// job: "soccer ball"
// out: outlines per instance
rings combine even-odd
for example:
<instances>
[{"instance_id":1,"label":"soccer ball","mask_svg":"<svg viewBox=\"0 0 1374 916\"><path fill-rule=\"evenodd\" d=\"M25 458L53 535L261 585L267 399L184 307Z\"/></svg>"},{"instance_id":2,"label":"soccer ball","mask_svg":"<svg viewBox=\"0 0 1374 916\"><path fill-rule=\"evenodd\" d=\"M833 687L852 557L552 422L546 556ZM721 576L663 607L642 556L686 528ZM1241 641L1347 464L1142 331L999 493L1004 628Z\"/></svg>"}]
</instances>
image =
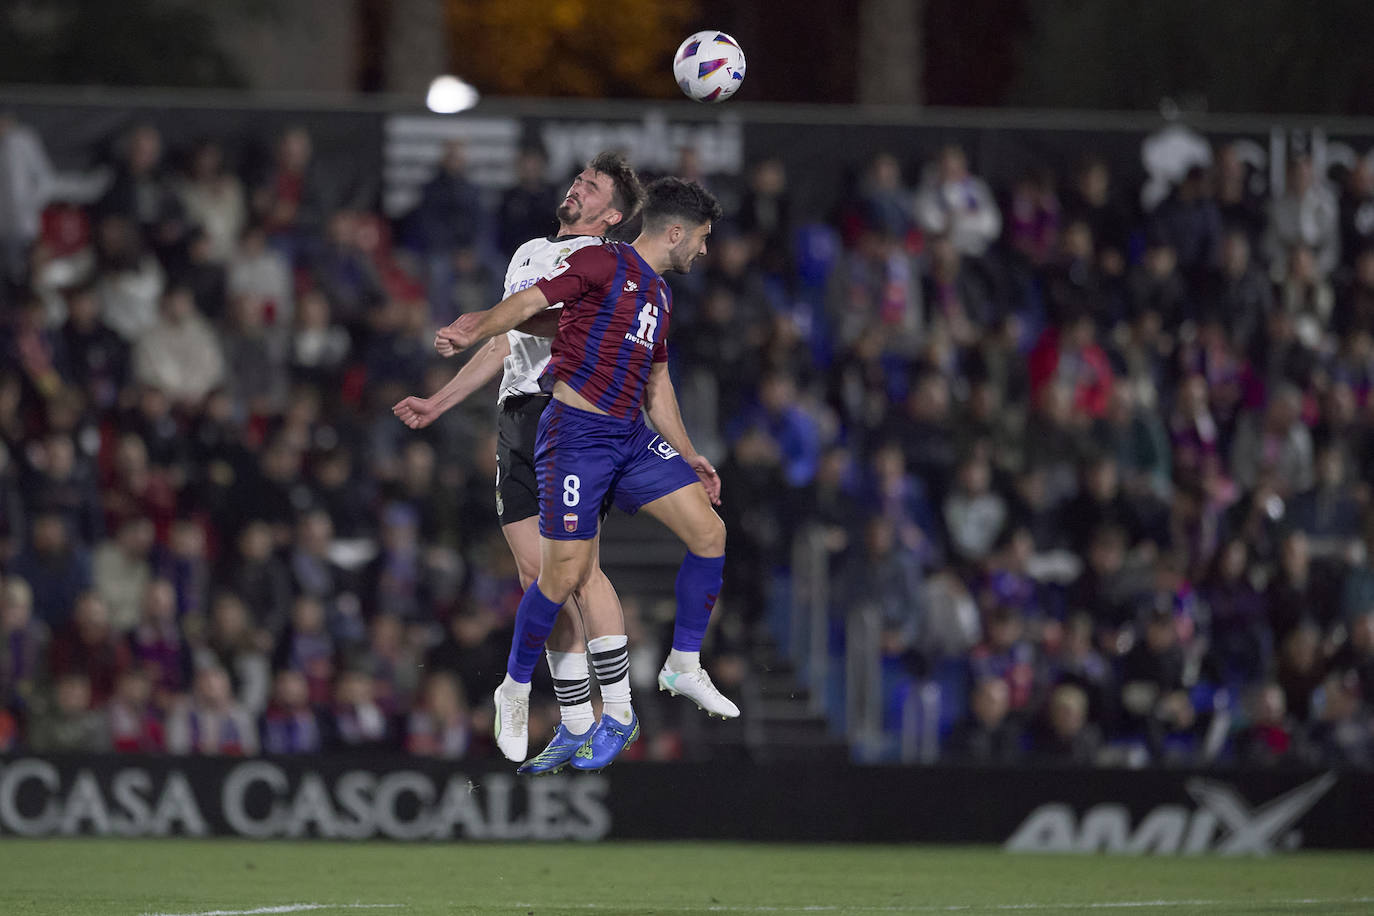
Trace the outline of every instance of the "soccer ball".
<instances>
[{"instance_id":1,"label":"soccer ball","mask_svg":"<svg viewBox=\"0 0 1374 916\"><path fill-rule=\"evenodd\" d=\"M698 32L688 37L679 47L674 58L673 70L676 81L685 95L699 102L721 102L731 97L740 87L745 75L746 65L744 53L732 37L720 31L709 30Z\"/></svg>"}]
</instances>

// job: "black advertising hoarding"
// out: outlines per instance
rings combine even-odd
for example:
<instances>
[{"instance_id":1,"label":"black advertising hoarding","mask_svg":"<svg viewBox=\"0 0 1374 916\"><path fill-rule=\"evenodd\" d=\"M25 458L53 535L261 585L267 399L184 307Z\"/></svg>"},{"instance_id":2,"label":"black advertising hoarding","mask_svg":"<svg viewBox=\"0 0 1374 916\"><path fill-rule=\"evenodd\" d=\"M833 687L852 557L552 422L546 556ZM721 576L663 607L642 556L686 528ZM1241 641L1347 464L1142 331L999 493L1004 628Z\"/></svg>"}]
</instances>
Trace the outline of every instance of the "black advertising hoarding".
<instances>
[{"instance_id":1,"label":"black advertising hoarding","mask_svg":"<svg viewBox=\"0 0 1374 916\"><path fill-rule=\"evenodd\" d=\"M601 774L566 773L537 779L516 778L509 770L398 757L236 759L98 756L0 758L0 835L237 836L256 839L314 837L335 839L592 841L606 839L718 839L772 841L969 843L1000 844L1013 851L1145 854L1260 854L1297 848L1374 848L1374 774L1325 772L1197 773L1166 771L909 768L841 766L781 767L633 764L610 768Z\"/></svg>"}]
</instances>

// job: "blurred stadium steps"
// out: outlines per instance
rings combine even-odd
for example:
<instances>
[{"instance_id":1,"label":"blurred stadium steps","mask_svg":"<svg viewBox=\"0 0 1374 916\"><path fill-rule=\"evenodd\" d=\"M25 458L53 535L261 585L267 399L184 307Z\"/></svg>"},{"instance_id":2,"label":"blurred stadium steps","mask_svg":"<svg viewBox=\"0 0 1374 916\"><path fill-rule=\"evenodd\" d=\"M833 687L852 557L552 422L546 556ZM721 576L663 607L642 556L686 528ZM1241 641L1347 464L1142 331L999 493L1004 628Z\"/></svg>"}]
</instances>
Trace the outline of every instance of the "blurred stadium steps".
<instances>
[{"instance_id":1,"label":"blurred stadium steps","mask_svg":"<svg viewBox=\"0 0 1374 916\"><path fill-rule=\"evenodd\" d=\"M802 686L793 667L759 628L749 660L747 679L737 692L726 687L724 692L736 698L743 712L740 720L723 722L700 715L694 710L680 719L685 755L715 759L743 758L759 761L843 761L849 759L846 743L830 734L825 717L811 711L809 691ZM624 603L638 602L646 632L662 634L666 643L673 622L675 579L685 551L680 541L660 523L645 514L626 516L615 511L602 528L601 563ZM668 701L666 713L671 716L679 701Z\"/></svg>"}]
</instances>

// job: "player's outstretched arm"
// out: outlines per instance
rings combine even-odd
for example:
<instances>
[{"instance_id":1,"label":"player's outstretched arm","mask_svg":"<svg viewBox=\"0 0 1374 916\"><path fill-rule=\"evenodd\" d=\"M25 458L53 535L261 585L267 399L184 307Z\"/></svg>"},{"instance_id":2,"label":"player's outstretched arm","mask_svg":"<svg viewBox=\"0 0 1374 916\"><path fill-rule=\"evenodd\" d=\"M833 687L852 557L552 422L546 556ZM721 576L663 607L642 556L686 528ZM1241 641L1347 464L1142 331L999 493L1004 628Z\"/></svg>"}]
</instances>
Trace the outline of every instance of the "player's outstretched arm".
<instances>
[{"instance_id":1,"label":"player's outstretched arm","mask_svg":"<svg viewBox=\"0 0 1374 916\"><path fill-rule=\"evenodd\" d=\"M453 352L464 350L483 340L514 329L533 316L546 309L550 304L538 286L532 286L508 297L492 309L464 314L437 333L435 342L436 350L442 355L447 355L445 344L452 347Z\"/></svg>"},{"instance_id":2,"label":"player's outstretched arm","mask_svg":"<svg viewBox=\"0 0 1374 916\"><path fill-rule=\"evenodd\" d=\"M510 352L509 340L504 334L493 338L483 347L435 394L428 398L413 396L406 397L393 406L393 414L412 429L425 428L444 413L484 386L501 371L504 359Z\"/></svg>"},{"instance_id":3,"label":"player's outstretched arm","mask_svg":"<svg viewBox=\"0 0 1374 916\"><path fill-rule=\"evenodd\" d=\"M696 451L690 440L681 417L679 406L666 362L654 362L645 391L645 407L650 420L657 431L694 469L705 487L713 505L720 505L721 482L711 462Z\"/></svg>"}]
</instances>

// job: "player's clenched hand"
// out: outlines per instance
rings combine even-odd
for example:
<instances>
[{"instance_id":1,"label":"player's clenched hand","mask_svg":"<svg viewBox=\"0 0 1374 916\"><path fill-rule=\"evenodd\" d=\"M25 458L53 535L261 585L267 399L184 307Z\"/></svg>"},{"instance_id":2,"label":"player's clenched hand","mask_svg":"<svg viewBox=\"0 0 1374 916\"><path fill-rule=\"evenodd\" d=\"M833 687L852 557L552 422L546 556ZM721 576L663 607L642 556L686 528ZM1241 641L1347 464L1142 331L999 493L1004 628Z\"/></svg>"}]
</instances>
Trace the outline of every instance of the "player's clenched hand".
<instances>
[{"instance_id":1,"label":"player's clenched hand","mask_svg":"<svg viewBox=\"0 0 1374 916\"><path fill-rule=\"evenodd\" d=\"M709 498L713 505L720 505L721 481L716 471L710 462L704 456L698 455L687 461L696 473L705 487Z\"/></svg>"},{"instance_id":2,"label":"player's clenched hand","mask_svg":"<svg viewBox=\"0 0 1374 916\"><path fill-rule=\"evenodd\" d=\"M436 350L442 355L453 355L444 353L441 343L445 342L453 347L453 352L464 350L473 345L477 340L477 330L482 318L481 313L471 312L461 316L449 325L439 330L436 336Z\"/></svg>"},{"instance_id":3,"label":"player's clenched hand","mask_svg":"<svg viewBox=\"0 0 1374 916\"><path fill-rule=\"evenodd\" d=\"M392 411L405 425L412 429L421 429L431 424L440 414L432 400L413 396L409 396L401 400L393 406Z\"/></svg>"}]
</instances>

